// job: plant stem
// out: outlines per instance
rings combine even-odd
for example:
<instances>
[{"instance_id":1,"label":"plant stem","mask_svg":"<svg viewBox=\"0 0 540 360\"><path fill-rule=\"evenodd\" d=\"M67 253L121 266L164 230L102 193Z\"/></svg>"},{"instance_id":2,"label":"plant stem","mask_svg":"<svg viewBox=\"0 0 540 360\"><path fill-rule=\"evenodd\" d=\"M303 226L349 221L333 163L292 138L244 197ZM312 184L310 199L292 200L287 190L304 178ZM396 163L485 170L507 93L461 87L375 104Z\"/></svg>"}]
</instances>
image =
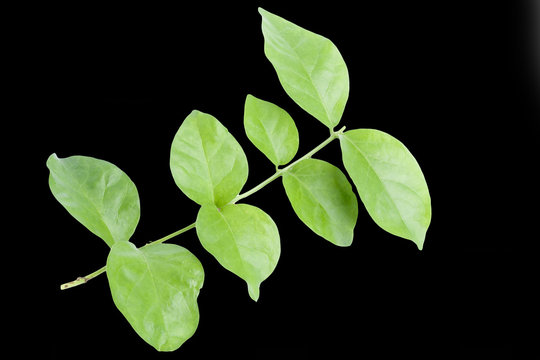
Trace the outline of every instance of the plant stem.
<instances>
[{"instance_id":1,"label":"plant stem","mask_svg":"<svg viewBox=\"0 0 540 360\"><path fill-rule=\"evenodd\" d=\"M156 244L162 243L187 231L191 229L195 228L196 224L195 222L179 230L152 242L148 243L141 248L143 248L151 245Z\"/></svg>"},{"instance_id":2,"label":"plant stem","mask_svg":"<svg viewBox=\"0 0 540 360\"><path fill-rule=\"evenodd\" d=\"M306 154L282 169L278 169L275 174L274 174L267 179L262 182L258 185L246 192L238 195L230 203L232 204L253 194L281 176L297 164L302 161L312 156L323 148L345 131L345 126L336 132L331 131L330 137Z\"/></svg>"},{"instance_id":3,"label":"plant stem","mask_svg":"<svg viewBox=\"0 0 540 360\"><path fill-rule=\"evenodd\" d=\"M106 270L106 266L105 266L83 277L78 277L77 279L67 283L62 284L59 289L63 290L68 289L85 283L97 276L105 272ZM142 248L155 244L161 243L166 241L187 231L195 227L196 223L193 223L189 225L168 235L147 244L141 247Z\"/></svg>"},{"instance_id":4,"label":"plant stem","mask_svg":"<svg viewBox=\"0 0 540 360\"><path fill-rule=\"evenodd\" d=\"M330 129L330 137L306 154L282 169L277 169L275 174L271 176L253 188L243 193L236 196L229 204L233 204L240 200L250 196L278 178L291 169L300 162L312 156L326 146L345 131L345 126L335 132ZM60 290L65 290L85 283L97 276L105 272L106 272L106 266L103 267L83 277L79 277L75 280L65 283L60 286ZM196 224L194 221L194 223L152 242L148 243L140 248L142 248L156 244L162 243L189 230L195 228Z\"/></svg>"},{"instance_id":5,"label":"plant stem","mask_svg":"<svg viewBox=\"0 0 540 360\"><path fill-rule=\"evenodd\" d=\"M63 290L71 288L85 283L95 277L106 271L106 266L104 266L98 270L94 271L94 272L83 277L78 277L77 279L70 282L65 283L60 286L60 289Z\"/></svg>"}]
</instances>

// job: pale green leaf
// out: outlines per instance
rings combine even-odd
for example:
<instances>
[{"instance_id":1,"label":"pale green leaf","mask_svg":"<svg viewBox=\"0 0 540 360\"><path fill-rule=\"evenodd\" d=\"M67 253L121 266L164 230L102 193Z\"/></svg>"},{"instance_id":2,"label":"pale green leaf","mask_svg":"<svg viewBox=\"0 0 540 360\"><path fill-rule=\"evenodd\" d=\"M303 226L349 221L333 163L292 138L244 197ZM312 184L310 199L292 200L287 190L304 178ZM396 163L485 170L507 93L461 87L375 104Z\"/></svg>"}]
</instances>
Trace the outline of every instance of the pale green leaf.
<instances>
[{"instance_id":1,"label":"pale green leaf","mask_svg":"<svg viewBox=\"0 0 540 360\"><path fill-rule=\"evenodd\" d=\"M198 214L196 222L197 234L204 248L214 256L222 266L246 281L250 297L256 301L259 297L259 288L261 283L272 273L276 266L280 255L280 244L279 233L276 225L269 215L257 207L245 204L232 204L219 208L213 205L203 205Z\"/></svg>"},{"instance_id":2,"label":"pale green leaf","mask_svg":"<svg viewBox=\"0 0 540 360\"><path fill-rule=\"evenodd\" d=\"M267 57L274 66L281 84L288 95L302 108L331 129L337 125L342 117L349 93L349 77L346 65L338 49L329 39L304 29L292 23L263 9L259 8L262 19L262 30L265 41L264 50Z\"/></svg>"},{"instance_id":3,"label":"pale green leaf","mask_svg":"<svg viewBox=\"0 0 540 360\"><path fill-rule=\"evenodd\" d=\"M306 159L297 164L283 175L283 183L286 193L295 212L306 225L318 235L338 246L348 246L352 244L354 229L358 214L358 205L356 197L349 182L341 170L325 161L314 159Z\"/></svg>"},{"instance_id":4,"label":"pale green leaf","mask_svg":"<svg viewBox=\"0 0 540 360\"><path fill-rule=\"evenodd\" d=\"M247 95L245 103L244 122L245 131L250 140L260 151L264 153L273 164L277 166L286 164L293 159L298 149L299 143L299 137L297 128L293 120L287 112L276 105L271 103L257 98L251 95Z\"/></svg>"},{"instance_id":5,"label":"pale green leaf","mask_svg":"<svg viewBox=\"0 0 540 360\"><path fill-rule=\"evenodd\" d=\"M216 118L208 114L195 110L182 123L172 143L170 161L171 172L176 183L183 193L191 199L201 205L211 203L221 206L227 203L238 195L247 180L248 172L248 166L247 159L239 143Z\"/></svg>"},{"instance_id":6,"label":"pale green leaf","mask_svg":"<svg viewBox=\"0 0 540 360\"><path fill-rule=\"evenodd\" d=\"M399 141L393 137L381 131L368 129L358 129L345 132L340 137L340 141L345 168L351 177L368 212L375 222L382 228L390 233L413 241L422 250L426 232L431 220L431 202L425 178L416 160L406 147Z\"/></svg>"},{"instance_id":7,"label":"pale green leaf","mask_svg":"<svg viewBox=\"0 0 540 360\"><path fill-rule=\"evenodd\" d=\"M140 217L140 206L138 193L134 184L124 172L114 165L106 161L84 156L73 156L61 159L56 154L52 154L48 159L46 164L50 171L49 184L52 194L64 207L69 213L93 233L102 239L110 246L116 242L129 240L135 230Z\"/></svg>"},{"instance_id":8,"label":"pale green leaf","mask_svg":"<svg viewBox=\"0 0 540 360\"><path fill-rule=\"evenodd\" d=\"M116 243L112 248L107 260L107 276L114 303L140 337L159 351L172 351L177 349L188 339L193 335L197 328L199 320L197 298L204 281L204 270L197 258L186 249L174 244L155 244L138 250L131 242Z\"/></svg>"}]
</instances>

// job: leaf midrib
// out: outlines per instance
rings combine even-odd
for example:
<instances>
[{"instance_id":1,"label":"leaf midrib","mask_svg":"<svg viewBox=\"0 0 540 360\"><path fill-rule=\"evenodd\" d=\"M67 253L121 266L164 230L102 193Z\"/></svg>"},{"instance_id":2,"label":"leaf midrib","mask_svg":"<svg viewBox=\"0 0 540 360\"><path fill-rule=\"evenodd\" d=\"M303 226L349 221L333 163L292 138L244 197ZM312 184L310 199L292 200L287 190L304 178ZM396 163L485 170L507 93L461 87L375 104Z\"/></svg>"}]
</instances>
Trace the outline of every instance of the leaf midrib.
<instances>
[{"instance_id":1,"label":"leaf midrib","mask_svg":"<svg viewBox=\"0 0 540 360\"><path fill-rule=\"evenodd\" d=\"M245 265L245 264L237 244L237 240L231 227L225 216L223 214L224 208L221 209L221 212L216 206L216 211L217 209L218 213L225 223L233 240L233 248L235 249L241 264L243 273L246 277L248 273L246 270ZM237 205L226 205L229 206L239 206Z\"/></svg>"},{"instance_id":2,"label":"leaf midrib","mask_svg":"<svg viewBox=\"0 0 540 360\"><path fill-rule=\"evenodd\" d=\"M169 333L168 325L166 321L160 306L159 305L159 304L163 303L161 296L156 283L155 277L152 272L151 268L145 253L144 252L139 250L140 249L136 249L140 254L147 268L147 272L148 272L153 284L154 290L158 299L158 301L159 314L161 318L162 322L163 325L167 334ZM161 348L161 346L158 346L158 352Z\"/></svg>"}]
</instances>

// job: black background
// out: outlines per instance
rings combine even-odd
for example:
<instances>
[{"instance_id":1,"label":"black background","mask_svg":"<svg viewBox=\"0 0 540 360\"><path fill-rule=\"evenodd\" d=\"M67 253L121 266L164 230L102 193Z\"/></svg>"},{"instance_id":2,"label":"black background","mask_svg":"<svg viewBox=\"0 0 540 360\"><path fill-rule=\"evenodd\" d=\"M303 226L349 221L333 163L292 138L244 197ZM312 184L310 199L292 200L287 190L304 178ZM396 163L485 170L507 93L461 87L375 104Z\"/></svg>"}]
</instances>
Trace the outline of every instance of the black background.
<instances>
[{"instance_id":1,"label":"black background","mask_svg":"<svg viewBox=\"0 0 540 360\"><path fill-rule=\"evenodd\" d=\"M139 354L147 358L196 358L209 353L257 358L267 354L304 355L334 354L334 358L427 355L434 359L499 356L517 359L531 343L532 268L531 250L538 237L529 232L539 212L532 205L537 195L535 178L538 138L540 69L534 59L533 2L518 2L292 2L258 1L229 6L203 2L176 6L28 7L14 31L24 35L15 53L23 103L18 115L31 151L31 187L39 204L30 211L41 221L39 226L26 225L34 255L39 255L39 293L34 289L30 306L38 314L29 321L23 352L38 348L43 357L66 358ZM140 246L194 222L198 207L178 190L169 171L169 146L181 122L194 108L216 116L241 143L249 159L250 173L246 190L273 174L273 165L249 142L242 127L244 99L248 93L282 106L295 120L300 133L300 156L329 136L325 127L300 109L283 91L272 67L264 55L258 5L332 40L338 47L348 66L352 90L340 126L383 129L403 142L415 156L424 171L432 196L433 218L422 253L412 242L389 235L375 225L361 206L352 247L339 248L316 236L296 218L278 180L245 201L270 213L280 229L282 253L277 269L262 285L258 303L250 299L244 282L224 269L200 245L193 230L171 241L191 250L205 266L206 280L199 298L200 322L197 333L173 354L159 354L139 337L113 305L105 275L68 291L59 291L59 285L91 272L105 264L108 247L73 219L49 193L45 160L54 151L58 156L85 155L108 160L124 170L137 186L141 201L141 220L131 241ZM336 141L315 156L343 168Z\"/></svg>"}]
</instances>

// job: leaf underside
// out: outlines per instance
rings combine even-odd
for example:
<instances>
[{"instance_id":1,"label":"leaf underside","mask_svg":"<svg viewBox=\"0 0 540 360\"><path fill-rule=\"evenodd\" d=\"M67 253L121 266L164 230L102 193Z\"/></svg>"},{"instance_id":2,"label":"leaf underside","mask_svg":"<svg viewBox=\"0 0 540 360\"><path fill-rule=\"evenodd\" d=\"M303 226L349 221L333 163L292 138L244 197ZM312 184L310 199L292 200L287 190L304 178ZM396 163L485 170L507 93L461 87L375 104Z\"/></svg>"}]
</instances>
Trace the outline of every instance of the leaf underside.
<instances>
[{"instance_id":1,"label":"leaf underside","mask_svg":"<svg viewBox=\"0 0 540 360\"><path fill-rule=\"evenodd\" d=\"M170 164L171 172L176 183L183 193L198 204L209 204L224 205L238 195L247 180L248 172L248 166L247 159L239 143L217 119L208 114L195 110L183 121L174 139L171 147Z\"/></svg>"},{"instance_id":2,"label":"leaf underside","mask_svg":"<svg viewBox=\"0 0 540 360\"><path fill-rule=\"evenodd\" d=\"M358 203L352 188L345 175L336 167L322 160L312 159L305 159L283 175L283 184L289 200L296 214L314 232L325 239L338 246L347 246L351 245L358 214Z\"/></svg>"},{"instance_id":3,"label":"leaf underside","mask_svg":"<svg viewBox=\"0 0 540 360\"><path fill-rule=\"evenodd\" d=\"M285 91L300 107L331 129L338 124L342 116L349 94L349 77L346 65L336 46L328 39L298 26L259 7L262 18L262 30L265 42L264 47L265 54L276 70L279 80Z\"/></svg>"},{"instance_id":4,"label":"leaf underside","mask_svg":"<svg viewBox=\"0 0 540 360\"><path fill-rule=\"evenodd\" d=\"M112 296L115 304L141 338L159 351L172 351L177 349L194 334L199 322L199 313L197 303L197 298L204 281L204 272L202 266L196 257L187 250L177 245L171 244L156 244L145 248L137 249L130 241L114 244L107 259L107 275Z\"/></svg>"},{"instance_id":5,"label":"leaf underside","mask_svg":"<svg viewBox=\"0 0 540 360\"><path fill-rule=\"evenodd\" d=\"M116 242L129 240L134 232L140 217L140 207L139 196L135 185L126 174L112 163L91 157L81 156L73 156L66 158L59 158L53 153L47 160L47 166L50 170L49 185L53 195L71 215L93 233L105 241L110 247Z\"/></svg>"},{"instance_id":6,"label":"leaf underside","mask_svg":"<svg viewBox=\"0 0 540 360\"><path fill-rule=\"evenodd\" d=\"M280 255L280 242L279 233L276 225L269 215L255 206L244 204L233 204L218 208L213 205L206 205L202 206L197 216L196 225L197 234L203 247L215 257L222 266L246 281L250 297L254 300L258 301L260 284L272 273L276 266Z\"/></svg>"},{"instance_id":7,"label":"leaf underside","mask_svg":"<svg viewBox=\"0 0 540 360\"><path fill-rule=\"evenodd\" d=\"M276 166L287 164L293 159L298 149L299 143L299 137L297 128L293 120L287 112L276 105L271 103L257 98L251 95L248 95L245 102L244 123L246 134L251 142Z\"/></svg>"},{"instance_id":8,"label":"leaf underside","mask_svg":"<svg viewBox=\"0 0 540 360\"><path fill-rule=\"evenodd\" d=\"M340 142L344 165L355 185L362 201L373 220L382 228L390 233L413 241L422 250L426 232L431 220L431 201L427 185L423 174L418 164L413 156L403 144L391 136L379 130L365 129L357 129L346 132L340 136Z\"/></svg>"}]
</instances>

